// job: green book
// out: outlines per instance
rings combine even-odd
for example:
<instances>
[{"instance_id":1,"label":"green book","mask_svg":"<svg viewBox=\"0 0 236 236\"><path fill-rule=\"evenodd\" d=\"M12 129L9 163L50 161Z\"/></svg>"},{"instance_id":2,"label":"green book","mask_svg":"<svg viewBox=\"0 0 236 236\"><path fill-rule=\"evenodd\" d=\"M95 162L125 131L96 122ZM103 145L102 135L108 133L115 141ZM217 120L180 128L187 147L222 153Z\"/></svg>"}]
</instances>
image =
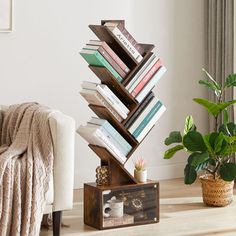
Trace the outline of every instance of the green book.
<instances>
[{"instance_id":1,"label":"green book","mask_svg":"<svg viewBox=\"0 0 236 236\"><path fill-rule=\"evenodd\" d=\"M150 121L153 117L158 111L161 108L162 104L159 100L153 107L146 117L143 120L140 124L136 129L132 135L133 135L136 139L139 135Z\"/></svg>"},{"instance_id":2,"label":"green book","mask_svg":"<svg viewBox=\"0 0 236 236\"><path fill-rule=\"evenodd\" d=\"M121 82L123 81L123 79L118 73L109 63L98 51L94 50L89 50L83 49L80 53L80 54L90 65L103 67L107 68L118 81Z\"/></svg>"}]
</instances>

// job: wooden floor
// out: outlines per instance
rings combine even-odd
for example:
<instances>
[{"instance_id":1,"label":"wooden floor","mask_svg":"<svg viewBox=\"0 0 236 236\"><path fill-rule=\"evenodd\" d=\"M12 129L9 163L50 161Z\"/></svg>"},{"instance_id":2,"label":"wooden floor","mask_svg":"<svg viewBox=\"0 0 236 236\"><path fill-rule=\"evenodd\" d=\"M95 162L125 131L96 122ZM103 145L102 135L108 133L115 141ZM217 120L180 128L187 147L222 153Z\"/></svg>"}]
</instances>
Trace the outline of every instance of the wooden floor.
<instances>
[{"instance_id":1,"label":"wooden floor","mask_svg":"<svg viewBox=\"0 0 236 236\"><path fill-rule=\"evenodd\" d=\"M63 223L70 225L69 228L62 227L62 235L71 236L80 235L87 236L91 235L110 236L151 236L155 235L174 236L209 236L213 235L232 236L236 236L236 197L234 198L234 202L229 206L222 208L211 208L204 205L201 198L201 188L199 183L188 186L184 185L182 179L161 181L160 186L161 186L160 193L161 197L160 204L160 214L161 218L159 223L147 225L115 229L102 231L96 230L83 224L83 207L82 190L75 190L75 201L73 210L64 213L63 219ZM40 236L52 236L52 231L42 230Z\"/></svg>"}]
</instances>

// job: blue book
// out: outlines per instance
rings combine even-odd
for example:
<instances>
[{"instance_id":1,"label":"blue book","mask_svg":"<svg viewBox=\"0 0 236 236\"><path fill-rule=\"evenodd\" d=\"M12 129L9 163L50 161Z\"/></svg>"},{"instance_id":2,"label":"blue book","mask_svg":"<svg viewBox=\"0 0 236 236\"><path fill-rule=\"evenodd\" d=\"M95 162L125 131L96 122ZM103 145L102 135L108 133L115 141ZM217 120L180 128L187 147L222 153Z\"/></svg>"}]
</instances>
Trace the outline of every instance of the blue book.
<instances>
[{"instance_id":1,"label":"blue book","mask_svg":"<svg viewBox=\"0 0 236 236\"><path fill-rule=\"evenodd\" d=\"M116 130L107 120L102 119L93 117L89 122L90 123L94 124L99 125L105 128L106 131L115 139L116 143L118 143L120 147L120 148L124 150L124 155L126 155L131 151L132 147Z\"/></svg>"},{"instance_id":2,"label":"blue book","mask_svg":"<svg viewBox=\"0 0 236 236\"><path fill-rule=\"evenodd\" d=\"M158 111L161 108L162 104L159 100L153 107L143 120L135 130L132 135L136 138L137 138L146 126Z\"/></svg>"}]
</instances>

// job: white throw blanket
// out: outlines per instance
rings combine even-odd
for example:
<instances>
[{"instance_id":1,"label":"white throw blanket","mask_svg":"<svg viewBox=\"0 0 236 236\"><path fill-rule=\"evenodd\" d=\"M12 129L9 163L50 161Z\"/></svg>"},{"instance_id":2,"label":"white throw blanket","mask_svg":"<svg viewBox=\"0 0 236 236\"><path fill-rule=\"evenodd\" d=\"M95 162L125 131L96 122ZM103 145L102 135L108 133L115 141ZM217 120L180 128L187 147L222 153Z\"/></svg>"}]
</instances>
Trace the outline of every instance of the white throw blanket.
<instances>
[{"instance_id":1,"label":"white throw blanket","mask_svg":"<svg viewBox=\"0 0 236 236\"><path fill-rule=\"evenodd\" d=\"M50 176L52 175L53 161L53 147L48 118L50 114L50 110L35 103L27 103L20 105L16 105L10 106L3 116L0 113L0 191L0 236L35 236L39 235L41 222L44 208L46 203L46 194L49 187Z\"/></svg>"}]
</instances>

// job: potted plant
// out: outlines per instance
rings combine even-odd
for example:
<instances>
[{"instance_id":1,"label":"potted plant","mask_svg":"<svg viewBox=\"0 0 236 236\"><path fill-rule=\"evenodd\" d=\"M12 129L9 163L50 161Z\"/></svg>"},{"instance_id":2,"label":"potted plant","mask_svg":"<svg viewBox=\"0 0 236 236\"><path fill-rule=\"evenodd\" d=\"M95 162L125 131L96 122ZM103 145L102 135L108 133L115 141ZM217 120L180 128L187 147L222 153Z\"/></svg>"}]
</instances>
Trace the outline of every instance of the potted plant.
<instances>
[{"instance_id":1,"label":"potted plant","mask_svg":"<svg viewBox=\"0 0 236 236\"><path fill-rule=\"evenodd\" d=\"M207 71L203 69L207 77L207 80L200 80L199 84L203 85L214 92L216 102L200 98L194 98L193 100L205 108L210 115L214 117L214 130L206 134L201 134L197 129L192 116L188 116L186 119L183 133L176 131L171 132L165 140L165 145L178 144L167 150L164 155L165 160L173 157L175 153L181 150L185 151L189 156L184 171L184 177L185 184L192 184L197 178L198 173L202 184L203 200L205 204L212 206L225 206L231 203L233 199L233 189L234 181L236 178L236 165L232 157L236 151L236 123L229 121L227 108L236 103L236 100L229 101L225 101L225 93L227 89L236 86L236 74L227 77L223 85L222 85L215 81Z\"/></svg>"},{"instance_id":2,"label":"potted plant","mask_svg":"<svg viewBox=\"0 0 236 236\"><path fill-rule=\"evenodd\" d=\"M140 157L138 158L137 158L134 164L135 166L134 172L134 176L137 181L142 183L147 181L147 174L146 163L144 159L145 158Z\"/></svg>"}]
</instances>

